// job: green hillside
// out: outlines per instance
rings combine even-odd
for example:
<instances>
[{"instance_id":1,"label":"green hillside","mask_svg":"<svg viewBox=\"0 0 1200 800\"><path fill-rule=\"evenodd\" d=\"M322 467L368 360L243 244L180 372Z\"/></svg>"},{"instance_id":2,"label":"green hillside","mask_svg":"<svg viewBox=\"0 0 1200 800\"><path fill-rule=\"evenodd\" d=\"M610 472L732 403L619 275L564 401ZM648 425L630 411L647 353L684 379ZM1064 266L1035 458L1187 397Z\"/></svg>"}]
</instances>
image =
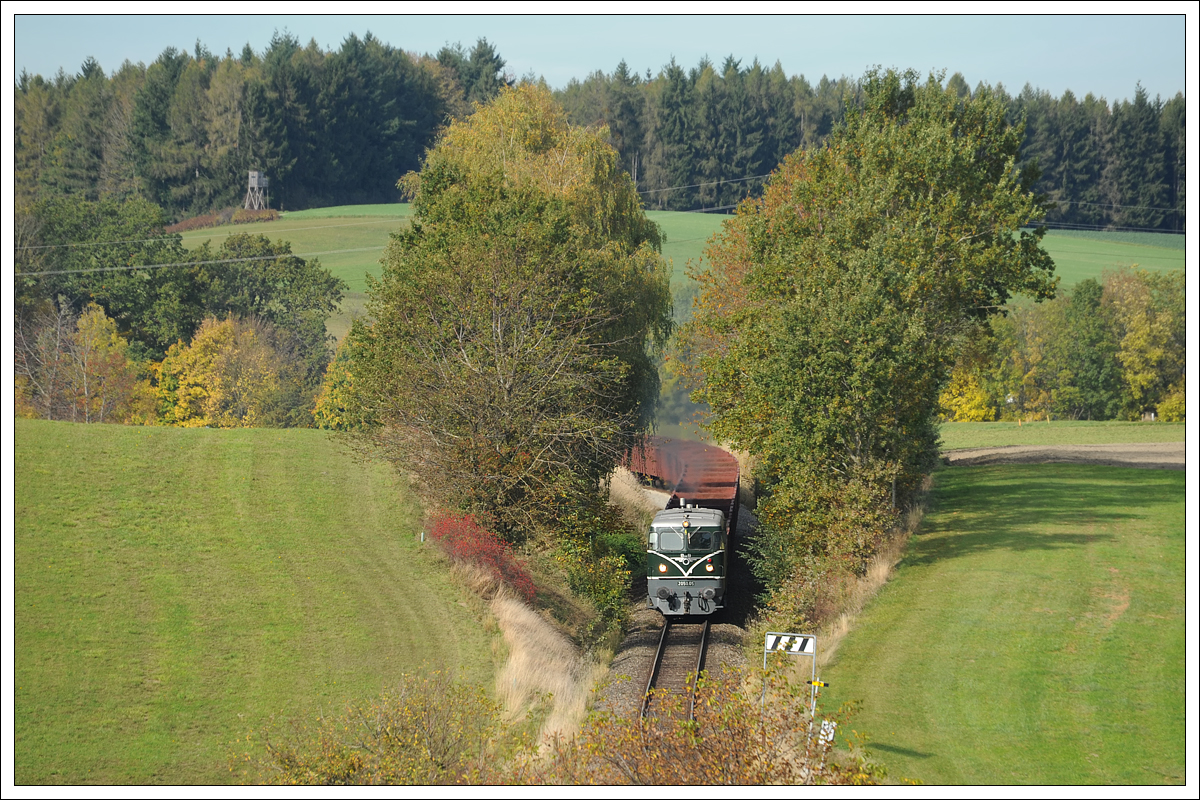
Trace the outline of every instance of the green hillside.
<instances>
[{"instance_id":1,"label":"green hillside","mask_svg":"<svg viewBox=\"0 0 1200 800\"><path fill-rule=\"evenodd\" d=\"M183 234L184 246L195 247L207 240L218 246L225 237L238 233L259 233L291 242L294 253L316 258L335 275L345 280L349 288L339 313L329 320L329 330L341 339L354 317L364 314L366 298L366 274L379 275L379 263L392 231L405 224L412 211L408 203L330 207L285 213L281 219L267 223L232 225ZM1143 233L1051 231L1042 242L1054 259L1064 288L1088 278L1100 278L1105 271L1136 265L1153 270L1184 269L1184 237L1171 234ZM652 211L646 215L661 226L666 238L662 254L672 261L672 290L676 297L677 314L686 314L696 285L687 276L688 269L698 265L707 242L729 216L722 214Z\"/></svg>"},{"instance_id":2,"label":"green hillside","mask_svg":"<svg viewBox=\"0 0 1200 800\"><path fill-rule=\"evenodd\" d=\"M1056 274L1060 276L1062 286L1069 287L1089 278L1100 280L1105 272L1135 265L1151 271L1181 270L1185 268L1184 236L1175 234L1124 232L1055 231L1047 232L1043 240L1043 247L1055 261Z\"/></svg>"},{"instance_id":3,"label":"green hillside","mask_svg":"<svg viewBox=\"0 0 1200 800\"><path fill-rule=\"evenodd\" d=\"M469 679L491 686L491 639L449 582L441 559L418 542L419 505L388 467L355 459L323 431L305 430L148 428L17 420L15 431L15 779L17 784L138 783L194 784L227 781L227 745L276 714L316 713L374 693L421 664L463 666Z\"/></svg>"},{"instance_id":4,"label":"green hillside","mask_svg":"<svg viewBox=\"0 0 1200 800\"><path fill-rule=\"evenodd\" d=\"M931 508L892 579L860 617L822 677L831 683L824 702L864 701L853 728L870 736L870 748L896 778L907 777L934 784L1179 784L1184 781L1185 597L1185 472L1057 465L951 468L938 472Z\"/></svg>"},{"instance_id":5,"label":"green hillside","mask_svg":"<svg viewBox=\"0 0 1200 800\"><path fill-rule=\"evenodd\" d=\"M289 241L296 255L315 258L334 275L347 282L351 296L365 293L367 272L378 275L380 258L389 240L389 234L405 222L410 213L409 204L344 206L285 213L279 220L263 223L229 225L189 232L182 235L184 245L192 249L208 240L216 247L228 236L246 233L266 235L272 239Z\"/></svg>"}]
</instances>

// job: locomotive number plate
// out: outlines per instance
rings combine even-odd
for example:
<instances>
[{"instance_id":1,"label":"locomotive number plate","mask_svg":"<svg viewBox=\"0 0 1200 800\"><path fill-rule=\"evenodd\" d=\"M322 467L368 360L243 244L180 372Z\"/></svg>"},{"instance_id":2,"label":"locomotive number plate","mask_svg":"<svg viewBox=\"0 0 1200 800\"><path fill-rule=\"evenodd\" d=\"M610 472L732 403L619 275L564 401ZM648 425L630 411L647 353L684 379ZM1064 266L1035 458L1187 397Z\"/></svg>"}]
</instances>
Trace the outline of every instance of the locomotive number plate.
<instances>
[{"instance_id":1,"label":"locomotive number plate","mask_svg":"<svg viewBox=\"0 0 1200 800\"><path fill-rule=\"evenodd\" d=\"M682 586L694 586L696 581L689 581L681 580L677 582L677 585Z\"/></svg>"}]
</instances>

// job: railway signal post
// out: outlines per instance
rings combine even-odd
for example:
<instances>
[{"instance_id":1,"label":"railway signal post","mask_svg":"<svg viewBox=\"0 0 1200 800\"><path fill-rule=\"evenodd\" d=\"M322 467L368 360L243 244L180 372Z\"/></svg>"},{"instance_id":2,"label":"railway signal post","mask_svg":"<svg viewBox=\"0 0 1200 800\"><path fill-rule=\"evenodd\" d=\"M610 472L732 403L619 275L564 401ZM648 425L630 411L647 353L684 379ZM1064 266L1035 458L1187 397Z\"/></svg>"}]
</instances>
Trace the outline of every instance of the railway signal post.
<instances>
[{"instance_id":1,"label":"railway signal post","mask_svg":"<svg viewBox=\"0 0 1200 800\"><path fill-rule=\"evenodd\" d=\"M774 651L791 655L807 656L812 658L810 686L810 717L815 717L815 699L818 686L826 686L824 682L817 680L815 673L816 653L816 637L812 635L787 633L768 632L765 636L763 668L764 672L764 679L761 704L765 711L765 675L768 655Z\"/></svg>"}]
</instances>

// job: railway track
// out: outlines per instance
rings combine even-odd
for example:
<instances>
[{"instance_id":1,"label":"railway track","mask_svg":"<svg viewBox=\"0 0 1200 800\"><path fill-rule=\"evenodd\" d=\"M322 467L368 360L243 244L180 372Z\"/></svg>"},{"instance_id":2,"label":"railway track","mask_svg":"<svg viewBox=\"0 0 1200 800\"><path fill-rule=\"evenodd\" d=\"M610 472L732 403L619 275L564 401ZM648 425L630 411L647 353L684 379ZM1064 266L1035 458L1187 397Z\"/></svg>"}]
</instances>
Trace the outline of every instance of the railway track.
<instances>
[{"instance_id":1,"label":"railway track","mask_svg":"<svg viewBox=\"0 0 1200 800\"><path fill-rule=\"evenodd\" d=\"M694 719L695 687L695 678L702 668L708 639L709 623L707 619L701 622L679 622L665 616L662 631L642 702L641 715L644 719L649 715L652 706L658 706L667 696L683 696L682 706L689 720Z\"/></svg>"}]
</instances>

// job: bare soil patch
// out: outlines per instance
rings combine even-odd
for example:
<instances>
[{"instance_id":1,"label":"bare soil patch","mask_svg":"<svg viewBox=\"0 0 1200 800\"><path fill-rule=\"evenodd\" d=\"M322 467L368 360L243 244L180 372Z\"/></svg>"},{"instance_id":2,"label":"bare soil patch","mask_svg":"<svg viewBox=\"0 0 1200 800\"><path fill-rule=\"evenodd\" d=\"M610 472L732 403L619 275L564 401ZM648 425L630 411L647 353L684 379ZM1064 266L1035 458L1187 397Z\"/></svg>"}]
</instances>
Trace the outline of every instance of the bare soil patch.
<instances>
[{"instance_id":1,"label":"bare soil patch","mask_svg":"<svg viewBox=\"0 0 1200 800\"><path fill-rule=\"evenodd\" d=\"M1077 445L1027 445L951 450L943 453L945 460L952 466L973 466L1017 464L1066 463L1157 469L1185 470L1185 442L1156 443Z\"/></svg>"}]
</instances>

